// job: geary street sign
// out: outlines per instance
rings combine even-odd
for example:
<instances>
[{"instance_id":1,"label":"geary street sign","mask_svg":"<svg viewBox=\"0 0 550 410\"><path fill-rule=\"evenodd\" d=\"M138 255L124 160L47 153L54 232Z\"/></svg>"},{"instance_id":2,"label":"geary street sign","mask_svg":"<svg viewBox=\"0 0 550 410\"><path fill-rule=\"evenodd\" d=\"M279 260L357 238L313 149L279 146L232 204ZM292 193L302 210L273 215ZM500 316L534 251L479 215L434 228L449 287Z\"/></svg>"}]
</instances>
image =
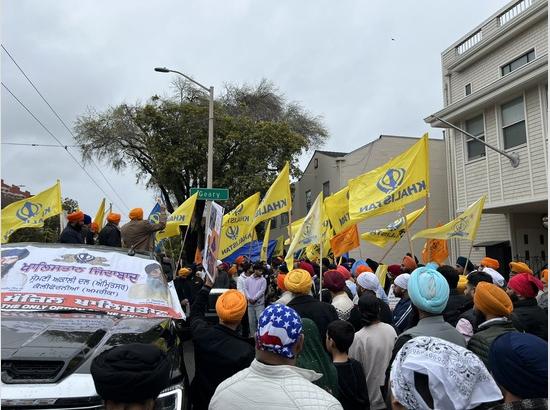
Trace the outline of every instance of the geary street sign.
<instances>
[{"instance_id":1,"label":"geary street sign","mask_svg":"<svg viewBox=\"0 0 550 410\"><path fill-rule=\"evenodd\" d=\"M191 188L190 193L192 195L198 192L197 200L220 201L225 201L229 199L229 189L223 188Z\"/></svg>"}]
</instances>

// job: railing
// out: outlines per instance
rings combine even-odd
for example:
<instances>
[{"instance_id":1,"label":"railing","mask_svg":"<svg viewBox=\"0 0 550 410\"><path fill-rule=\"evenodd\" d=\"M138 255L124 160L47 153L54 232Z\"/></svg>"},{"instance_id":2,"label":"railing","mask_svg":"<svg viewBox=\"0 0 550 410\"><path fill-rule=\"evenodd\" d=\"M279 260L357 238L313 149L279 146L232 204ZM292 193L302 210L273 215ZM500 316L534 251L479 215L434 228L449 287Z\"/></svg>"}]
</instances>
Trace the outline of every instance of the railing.
<instances>
[{"instance_id":1,"label":"railing","mask_svg":"<svg viewBox=\"0 0 550 410\"><path fill-rule=\"evenodd\" d=\"M500 26L504 25L517 16L523 12L529 7L533 4L534 0L522 0L517 3L502 14L498 17L498 21Z\"/></svg>"},{"instance_id":2,"label":"railing","mask_svg":"<svg viewBox=\"0 0 550 410\"><path fill-rule=\"evenodd\" d=\"M547 261L538 256L534 256L527 259L518 255L516 255L515 261L523 262L527 264L531 269L535 275L537 275L547 263Z\"/></svg>"},{"instance_id":3,"label":"railing","mask_svg":"<svg viewBox=\"0 0 550 410\"><path fill-rule=\"evenodd\" d=\"M457 53L460 55L464 53L482 40L482 31L480 30L474 34L457 46L456 49Z\"/></svg>"}]
</instances>

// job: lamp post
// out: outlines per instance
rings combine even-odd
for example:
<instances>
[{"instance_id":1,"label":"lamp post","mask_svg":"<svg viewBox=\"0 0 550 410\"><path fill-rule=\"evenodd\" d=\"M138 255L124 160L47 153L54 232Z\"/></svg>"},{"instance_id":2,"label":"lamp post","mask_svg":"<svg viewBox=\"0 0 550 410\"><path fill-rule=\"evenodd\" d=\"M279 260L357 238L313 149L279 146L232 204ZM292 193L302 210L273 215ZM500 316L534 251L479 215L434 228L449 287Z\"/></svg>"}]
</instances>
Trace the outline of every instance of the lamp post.
<instances>
[{"instance_id":1,"label":"lamp post","mask_svg":"<svg viewBox=\"0 0 550 410\"><path fill-rule=\"evenodd\" d=\"M207 188L212 188L213 174L213 147L214 125L214 86L207 87L196 81L192 79L192 78L181 72L163 67L157 67L153 69L157 72L166 73L170 73L170 72L178 74L182 76L189 81L195 84L209 93L209 116L208 139L207 166Z\"/></svg>"}]
</instances>

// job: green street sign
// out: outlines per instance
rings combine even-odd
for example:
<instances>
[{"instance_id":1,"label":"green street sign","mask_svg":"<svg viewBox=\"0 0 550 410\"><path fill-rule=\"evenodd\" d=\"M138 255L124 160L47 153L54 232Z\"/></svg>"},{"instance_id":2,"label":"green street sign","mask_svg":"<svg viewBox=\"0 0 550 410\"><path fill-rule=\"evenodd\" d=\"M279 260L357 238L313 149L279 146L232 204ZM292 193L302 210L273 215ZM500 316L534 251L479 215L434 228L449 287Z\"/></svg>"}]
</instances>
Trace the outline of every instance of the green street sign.
<instances>
[{"instance_id":1,"label":"green street sign","mask_svg":"<svg viewBox=\"0 0 550 410\"><path fill-rule=\"evenodd\" d=\"M229 190L225 188L191 188L190 193L192 195L198 192L198 200L219 201L225 201L229 199Z\"/></svg>"}]
</instances>

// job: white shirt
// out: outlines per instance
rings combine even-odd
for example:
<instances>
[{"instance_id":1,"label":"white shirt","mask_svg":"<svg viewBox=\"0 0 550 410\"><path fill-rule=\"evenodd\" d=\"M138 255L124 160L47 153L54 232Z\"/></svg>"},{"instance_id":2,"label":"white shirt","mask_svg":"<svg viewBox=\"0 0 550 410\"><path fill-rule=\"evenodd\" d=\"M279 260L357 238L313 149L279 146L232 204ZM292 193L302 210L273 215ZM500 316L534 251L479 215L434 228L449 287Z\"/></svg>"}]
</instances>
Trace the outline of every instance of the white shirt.
<instances>
[{"instance_id":1,"label":"white shirt","mask_svg":"<svg viewBox=\"0 0 550 410\"><path fill-rule=\"evenodd\" d=\"M384 385L386 369L391 359L392 352L397 336L393 326L380 322L364 328L355 333L354 341L349 350L349 356L362 364L366 379L371 409L373 410L386 409L385 402L379 387Z\"/></svg>"}]
</instances>

